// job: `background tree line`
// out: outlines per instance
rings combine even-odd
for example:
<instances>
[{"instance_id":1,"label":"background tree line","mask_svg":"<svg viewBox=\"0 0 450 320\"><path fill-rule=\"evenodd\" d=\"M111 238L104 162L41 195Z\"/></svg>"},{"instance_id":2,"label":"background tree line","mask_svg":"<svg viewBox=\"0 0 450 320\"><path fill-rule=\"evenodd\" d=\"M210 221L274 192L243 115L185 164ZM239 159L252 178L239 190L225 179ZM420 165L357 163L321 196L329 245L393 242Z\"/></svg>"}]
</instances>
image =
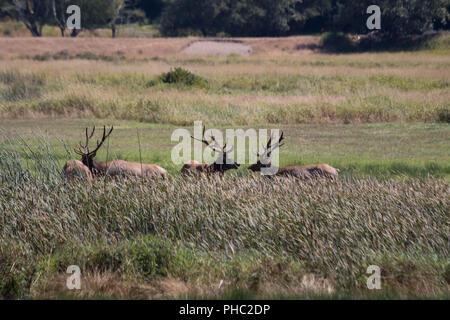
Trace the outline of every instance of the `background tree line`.
<instances>
[{"instance_id":1,"label":"background tree line","mask_svg":"<svg viewBox=\"0 0 450 320\"><path fill-rule=\"evenodd\" d=\"M61 35L65 35L65 24L68 17L65 9L72 4L80 6L82 14L82 29L91 29L109 27L114 38L116 31L116 25L121 24L136 23L157 25L162 35L169 36L201 35L208 36L224 35L231 36L277 36L335 31L363 34L368 33L366 26L367 15L366 8L372 4L380 5L382 16L382 29L376 33L383 38L396 38L411 34L420 34L429 30L450 29L450 0L363 0L359 1L347 0L171 0L0 0L0 17L7 17L21 21L34 36L41 36L44 24L60 27ZM72 30L71 36L77 36L80 30Z\"/></svg>"}]
</instances>

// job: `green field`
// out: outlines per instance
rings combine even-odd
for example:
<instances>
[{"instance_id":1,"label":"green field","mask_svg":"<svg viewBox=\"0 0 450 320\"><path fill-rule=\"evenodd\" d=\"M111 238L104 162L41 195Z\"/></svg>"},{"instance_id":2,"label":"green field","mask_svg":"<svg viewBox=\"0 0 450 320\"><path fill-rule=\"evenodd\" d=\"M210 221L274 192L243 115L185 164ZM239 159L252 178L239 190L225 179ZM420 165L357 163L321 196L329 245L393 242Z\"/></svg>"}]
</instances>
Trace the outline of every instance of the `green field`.
<instances>
[{"instance_id":1,"label":"green field","mask_svg":"<svg viewBox=\"0 0 450 320\"><path fill-rule=\"evenodd\" d=\"M123 55L101 55L87 52L77 55L49 49L49 53L0 59L0 298L19 298L310 298L449 298L450 258L448 239L450 232L450 58L448 49L335 55L318 53L274 55L266 54L194 57L176 55L139 58ZM249 174L246 162L237 170L220 177L199 180L179 176L180 166L171 162L171 133L178 128L193 130L193 122L201 119L208 128L275 128L284 130L287 144L280 149L280 165L326 163L340 169L339 182L270 179ZM158 164L169 171L168 180L98 179L92 184L69 183L60 176L62 167L67 160L78 157L72 151L84 137L84 127L114 125L115 130L97 156L98 160L115 159ZM80 265L83 276L83 289L76 293L66 290L65 283L67 265ZM366 288L366 268L374 263L382 269L382 290L374 292ZM166 75L176 67L182 67L193 74Z\"/></svg>"},{"instance_id":2,"label":"green field","mask_svg":"<svg viewBox=\"0 0 450 320\"><path fill-rule=\"evenodd\" d=\"M405 176L423 178L429 176L450 180L450 126L446 124L413 124L385 123L383 124L355 124L351 125L339 124L304 125L290 126L285 125L277 126L259 126L255 128L278 128L284 131L286 136L286 144L280 152L280 165L319 163L327 163L339 169L342 176L355 177L399 178ZM114 125L116 130L109 141L109 147L98 152L97 160L122 159L135 162L154 163L164 167L173 175L178 175L181 165L172 164L171 150L178 142L171 142L171 134L178 126L112 119L96 120L70 119L57 118L53 119L19 120L0 120L2 131L2 139L7 140L9 144L48 145L49 151L62 167L65 162L72 158L80 158L72 151L84 137L84 128L93 126ZM236 171L240 175L248 175L247 162ZM193 132L193 125L185 128ZM220 126L220 129L231 128ZM248 128L231 126L234 128Z\"/></svg>"}]
</instances>

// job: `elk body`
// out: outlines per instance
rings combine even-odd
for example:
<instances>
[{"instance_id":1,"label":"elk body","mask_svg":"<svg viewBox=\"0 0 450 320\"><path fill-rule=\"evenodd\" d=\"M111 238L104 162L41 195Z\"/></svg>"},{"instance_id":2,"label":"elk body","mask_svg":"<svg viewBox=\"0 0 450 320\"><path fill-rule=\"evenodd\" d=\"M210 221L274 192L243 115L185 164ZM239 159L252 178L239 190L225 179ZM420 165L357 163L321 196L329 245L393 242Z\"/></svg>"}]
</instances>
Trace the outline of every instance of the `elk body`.
<instances>
[{"instance_id":1,"label":"elk body","mask_svg":"<svg viewBox=\"0 0 450 320\"><path fill-rule=\"evenodd\" d=\"M79 179L84 180L90 182L94 179L93 178L92 174L88 167L84 165L81 161L77 160L71 160L67 161L63 168L62 175L69 180L75 180Z\"/></svg>"},{"instance_id":2,"label":"elk body","mask_svg":"<svg viewBox=\"0 0 450 320\"><path fill-rule=\"evenodd\" d=\"M114 160L107 162L98 161L94 159L98 150L113 131L113 126L106 134L106 127L103 128L103 135L100 142L97 141L97 147L92 151L89 150L89 141L93 136L95 132L95 126L89 136L88 132L88 128L86 128L86 141L84 145L80 143L80 149L74 151L82 157L82 163L87 167L94 177L98 175L118 176L122 175L129 176L143 177L156 176L167 177L167 171L163 168L157 165L151 164L143 164L134 162L130 162L122 160Z\"/></svg>"},{"instance_id":3,"label":"elk body","mask_svg":"<svg viewBox=\"0 0 450 320\"><path fill-rule=\"evenodd\" d=\"M190 174L202 174L202 173L206 174L210 172L210 167L211 166L206 163L202 163L195 160L190 160L183 165L181 169L181 173L189 175Z\"/></svg>"},{"instance_id":4,"label":"elk body","mask_svg":"<svg viewBox=\"0 0 450 320\"><path fill-rule=\"evenodd\" d=\"M108 175L112 176L123 175L142 177L158 176L165 177L167 176L167 171L163 168L157 165L151 164L143 164L134 162L130 162L122 160L114 160L110 162L97 162L96 169L97 172L102 175Z\"/></svg>"},{"instance_id":5,"label":"elk body","mask_svg":"<svg viewBox=\"0 0 450 320\"><path fill-rule=\"evenodd\" d=\"M280 168L277 173L278 176L292 176L302 178L311 179L317 177L324 177L329 178L333 180L337 180L338 176L339 169L334 168L327 164L311 164L309 165L290 165Z\"/></svg>"},{"instance_id":6,"label":"elk body","mask_svg":"<svg viewBox=\"0 0 450 320\"><path fill-rule=\"evenodd\" d=\"M339 169L334 168L327 164L312 164L308 165L289 165L278 169L276 173L277 176L291 176L299 178L310 179L322 177L331 178L329 179L336 180L338 176ZM257 163L250 165L248 169L255 172L259 172L262 168L266 168L271 167L270 161L272 152L277 148L282 146L281 142L284 138L283 133L282 133L278 141L275 145L271 145L273 136L268 141L263 153L257 154L260 159L258 159Z\"/></svg>"},{"instance_id":7,"label":"elk body","mask_svg":"<svg viewBox=\"0 0 450 320\"><path fill-rule=\"evenodd\" d=\"M184 164L181 169L181 173L185 175L200 175L205 174L205 175L217 173L224 174L228 170L232 169L236 169L241 165L227 156L227 152L228 153L232 152L233 148L232 146L229 150L226 150L226 144L222 146L219 145L213 135L211 138L213 143L208 142L205 137L205 132L206 128L203 126L203 132L201 140L191 136L191 138L202 142L209 148L218 153L218 156L215 162L211 164L203 163L193 160L191 160Z\"/></svg>"}]
</instances>

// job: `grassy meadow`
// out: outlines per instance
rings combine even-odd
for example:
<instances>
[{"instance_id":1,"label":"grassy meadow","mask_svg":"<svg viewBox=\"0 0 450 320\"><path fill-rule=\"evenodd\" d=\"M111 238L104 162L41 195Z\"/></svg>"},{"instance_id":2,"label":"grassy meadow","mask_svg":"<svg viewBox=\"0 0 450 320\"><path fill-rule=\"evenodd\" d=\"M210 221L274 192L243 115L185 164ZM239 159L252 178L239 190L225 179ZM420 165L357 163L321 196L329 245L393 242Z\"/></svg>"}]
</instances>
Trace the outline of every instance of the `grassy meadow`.
<instances>
[{"instance_id":1,"label":"grassy meadow","mask_svg":"<svg viewBox=\"0 0 450 320\"><path fill-rule=\"evenodd\" d=\"M0 298L261 298L448 298L450 282L450 218L450 48L443 46L408 52L386 52L337 55L285 47L290 38L253 40L257 49L251 56L188 56L165 49L146 56L112 48L94 47L75 52L48 46L48 52L12 54L0 48L0 125ZM268 179L249 174L246 164L222 178L188 179L179 176L180 166L174 165L170 159L172 131L181 127L193 130L193 122L201 119L208 128L280 128L286 133L286 145L280 149L280 165L326 163L340 169L339 182L308 182L289 179ZM83 138L85 126L115 125L114 133L96 157L100 160L118 158L130 161L159 164L170 172L167 180L98 179L92 185L67 182L59 176L65 160L78 157L71 152ZM66 268L73 263L82 267L82 290L75 293L65 288ZM382 291L366 290L366 268L373 263L382 269ZM179 66L193 74L165 74Z\"/></svg>"}]
</instances>

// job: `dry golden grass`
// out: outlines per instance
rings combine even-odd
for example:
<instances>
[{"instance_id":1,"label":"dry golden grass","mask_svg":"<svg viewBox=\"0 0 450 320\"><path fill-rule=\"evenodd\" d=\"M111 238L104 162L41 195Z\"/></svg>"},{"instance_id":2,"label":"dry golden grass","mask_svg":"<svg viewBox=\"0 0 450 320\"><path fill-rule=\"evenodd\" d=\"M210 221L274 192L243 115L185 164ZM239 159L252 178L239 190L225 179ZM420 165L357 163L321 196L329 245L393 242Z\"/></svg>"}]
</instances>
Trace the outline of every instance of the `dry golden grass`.
<instances>
[{"instance_id":1,"label":"dry golden grass","mask_svg":"<svg viewBox=\"0 0 450 320\"><path fill-rule=\"evenodd\" d=\"M113 55L120 51L125 53L127 57L146 57L174 55L187 45L191 40L190 38L168 39L161 38L159 39L153 39L123 38L119 39L97 38L31 38L26 37L22 38L0 38L0 56L9 58L20 55L35 54L42 54L47 52L54 53L64 50L74 53L91 52L97 54Z\"/></svg>"},{"instance_id":2,"label":"dry golden grass","mask_svg":"<svg viewBox=\"0 0 450 320\"><path fill-rule=\"evenodd\" d=\"M69 290L66 285L68 274L59 274L46 279L41 279L31 288L30 292L33 299L58 299L69 297L93 299L103 297L118 299L185 299L191 297L205 297L209 298L220 297L228 291L233 289L232 282L222 280L207 284L192 282L186 282L179 279L169 278L151 281L131 281L113 272L98 272L81 275L81 288L77 290ZM323 296L335 294L336 290L331 281L310 273L299 275L288 284L269 280L241 286L241 290L250 291L261 297L269 297L274 295L295 296Z\"/></svg>"},{"instance_id":3,"label":"dry golden grass","mask_svg":"<svg viewBox=\"0 0 450 320\"><path fill-rule=\"evenodd\" d=\"M195 112L196 106L205 105L221 106L226 109L237 107L245 114L259 114L265 108L276 105L287 108L296 108L300 105L309 106L313 109L325 105L343 105L352 104L365 108L366 100L375 97L391 101L393 105L424 104L445 108L450 96L447 88L429 90L427 87L420 87L420 83L426 85L434 81L450 82L450 57L433 55L422 53L399 53L373 54L369 53L342 56L317 54L295 57L287 55L281 60L275 59L270 55L258 55L226 63L226 58L205 58L173 57L163 60L106 62L108 61L78 60L37 61L20 59L8 60L0 60L0 72L19 72L26 75L44 74L50 83L62 86L57 90L45 90L40 99L44 103L49 100L61 100L69 96L81 96L106 106L116 103L122 105L138 99L142 99L165 105L178 114ZM120 79L124 74L147 77L149 80L177 65L181 66L214 82L220 87L231 83L235 89L231 90L181 90L164 87L146 88L139 84L139 91L126 79ZM27 51L30 43L43 41L49 46L55 44L53 51L60 50L57 39L0 39L0 43L7 40L15 43L15 47L0 46L0 54L9 51L14 51L14 56ZM152 44L147 47L160 46L154 53L166 50L173 54L191 40L185 39L141 40ZM78 51L87 50L104 54L117 52L117 46L113 48L106 45L108 39L97 39L106 46L95 46L93 40L89 38L80 39L86 45L77 47ZM25 108L24 112L18 114L10 108L1 108L1 96L0 99L1 117L21 116L34 117L51 115L50 113ZM117 43L127 46L130 42L131 49L125 53L133 57L132 43L139 43L139 39L116 39ZM297 77L306 79L308 87L296 86L294 82L290 84L286 81L296 81ZM250 89L254 81L267 82L273 87L268 90L263 89L265 84L257 84L256 89ZM103 82L102 77L107 80L116 77L124 83L113 85ZM35 52L50 51L50 46L42 50L38 48ZM80 78L96 79L94 84ZM385 83L378 81L376 77L385 77ZM92 114L75 111L73 115ZM5 89L7 84L1 82L0 89ZM397 116L385 118L389 121L395 120ZM358 81L368 82L359 87ZM388 81L401 81L398 85ZM58 39L64 43L69 39ZM25 45L19 49L21 41ZM240 81L244 86L240 91ZM371 64L380 64L373 68ZM420 119L413 115L411 119ZM171 50L167 49L171 42Z\"/></svg>"},{"instance_id":4,"label":"dry golden grass","mask_svg":"<svg viewBox=\"0 0 450 320\"><path fill-rule=\"evenodd\" d=\"M47 52L54 53L64 50L74 53L91 52L97 54L113 55L119 51L124 53L128 58L159 57L173 56L176 55L191 42L201 40L214 40L214 38L198 38L194 37L180 38L153 38L149 39L131 38L122 38L118 39L104 38L60 38L56 37L38 38L23 37L21 38L0 38L0 56L10 58L18 55L37 54L42 54ZM298 36L299 37L277 38L233 38L232 41L241 41L252 46L254 53L276 57L283 56L295 53L299 51L303 54L312 52L309 50L304 50L306 46L318 43L318 37ZM219 40L227 40L222 38Z\"/></svg>"},{"instance_id":5,"label":"dry golden grass","mask_svg":"<svg viewBox=\"0 0 450 320\"><path fill-rule=\"evenodd\" d=\"M230 60L226 57L189 57L179 52L197 38L160 38L150 39L122 38L118 39L98 38L81 38L75 39L63 38L0 38L0 55L7 59L0 60L0 72L11 71L19 71L26 74L35 73L44 73L64 85L61 91L54 90L45 94L45 98L59 98L72 94L89 95L100 101L127 100L132 98L165 99L169 102L185 101L191 105L200 101L205 104L236 105L244 105L266 104L291 106L297 104L330 104L343 103L346 99L361 98L376 95L393 98L401 102L418 101L429 103L443 104L449 101L449 90L424 90L411 88L406 90L380 85L375 81L373 85L349 91L349 86L344 83L338 92L282 92L260 90L252 92L213 92L182 90L153 89L137 91L123 86L107 87L78 82L78 77L88 75L95 76L101 74L114 76L126 73L144 75L151 77L169 71L172 67L181 65L191 71L214 81L234 80L243 77L267 77L273 80L278 79L282 86L286 76L312 77L326 80L340 78L344 81L352 77L363 80L373 76L392 77L399 79L427 81L450 81L450 56L422 52L374 53L335 55L316 53L306 48L318 41L318 37L289 37L287 38L244 38L236 39L252 46L254 54L249 57L234 57ZM86 52L100 55L115 56L119 53L128 58L137 58L166 57L158 60L129 60L112 62L87 60L60 60L40 61L13 59L21 55L55 53L65 50L73 54Z\"/></svg>"},{"instance_id":6,"label":"dry golden grass","mask_svg":"<svg viewBox=\"0 0 450 320\"><path fill-rule=\"evenodd\" d=\"M67 296L72 296L80 298L87 298L110 297L117 299L143 299L184 298L190 295L196 295L204 293L205 289L185 282L177 279L169 279L159 280L146 284L139 283L135 281L130 281L112 272L83 274L81 278L81 289L77 290L69 290L66 285L68 274L60 274L44 280L30 290L34 299L56 299Z\"/></svg>"}]
</instances>

